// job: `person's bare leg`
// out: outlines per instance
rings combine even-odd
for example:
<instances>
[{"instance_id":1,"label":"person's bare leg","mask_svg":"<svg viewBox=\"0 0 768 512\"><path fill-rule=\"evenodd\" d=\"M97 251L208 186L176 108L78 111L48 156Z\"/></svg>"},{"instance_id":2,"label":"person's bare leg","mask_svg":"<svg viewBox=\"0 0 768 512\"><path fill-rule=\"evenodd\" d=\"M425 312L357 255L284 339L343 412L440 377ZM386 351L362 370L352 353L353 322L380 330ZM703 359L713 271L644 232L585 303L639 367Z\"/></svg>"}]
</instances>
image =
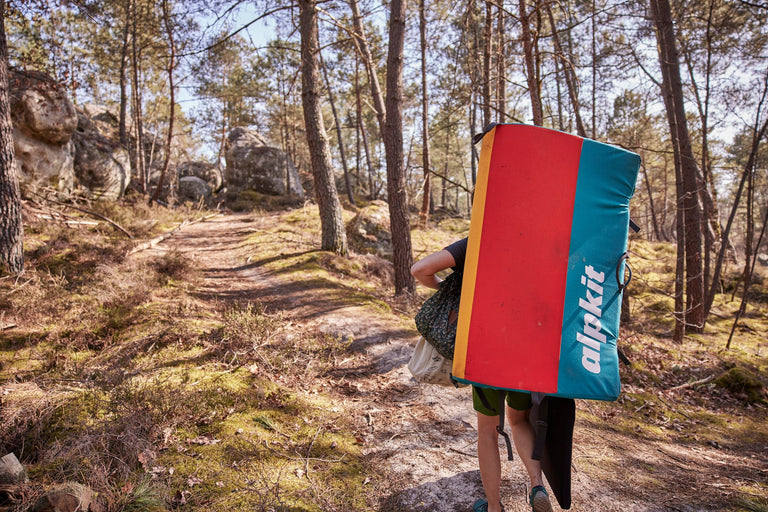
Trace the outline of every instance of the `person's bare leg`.
<instances>
[{"instance_id":1,"label":"person's bare leg","mask_svg":"<svg viewBox=\"0 0 768 512\"><path fill-rule=\"evenodd\" d=\"M481 478L486 497L489 512L500 512L501 465L496 427L499 422L498 416L488 416L478 412L477 416L478 428L478 442L477 449Z\"/></svg>"},{"instance_id":2,"label":"person's bare leg","mask_svg":"<svg viewBox=\"0 0 768 512\"><path fill-rule=\"evenodd\" d=\"M541 462L532 458L533 450L535 442L535 432L532 426L528 420L530 410L520 411L507 407L507 415L515 444L518 454L525 467L531 481L531 493L536 486L543 486ZM538 492L531 497L533 510L535 512L552 512L552 507L546 492Z\"/></svg>"},{"instance_id":3,"label":"person's bare leg","mask_svg":"<svg viewBox=\"0 0 768 512\"><path fill-rule=\"evenodd\" d=\"M528 417L530 410L520 411L507 407L507 416L517 452L522 462L525 467L531 481L531 488L536 486L543 485L541 465L540 461L532 459L535 437L535 432L532 425L528 422Z\"/></svg>"}]
</instances>

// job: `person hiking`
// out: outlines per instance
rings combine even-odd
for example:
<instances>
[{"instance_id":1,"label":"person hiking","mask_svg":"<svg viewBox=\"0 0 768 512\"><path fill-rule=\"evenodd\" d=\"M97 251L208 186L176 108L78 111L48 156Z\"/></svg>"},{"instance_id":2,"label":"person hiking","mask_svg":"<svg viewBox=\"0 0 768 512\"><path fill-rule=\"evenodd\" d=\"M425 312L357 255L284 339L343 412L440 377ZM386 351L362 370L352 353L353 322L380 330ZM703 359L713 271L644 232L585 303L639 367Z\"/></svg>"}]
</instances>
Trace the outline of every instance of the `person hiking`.
<instances>
[{"instance_id":1,"label":"person hiking","mask_svg":"<svg viewBox=\"0 0 768 512\"><path fill-rule=\"evenodd\" d=\"M478 435L477 452L482 483L486 499L478 499L473 506L473 512L499 512L504 510L500 500L501 472L501 460L499 451L497 426L499 422L499 414L506 412L516 449L530 479L531 487L529 502L534 512L553 512L546 489L543 485L541 462L532 458L535 438L535 432L528 419L532 405L531 395L527 392L512 391L483 388L473 385L473 407L477 414ZM464 238L448 246L417 261L411 268L411 272L415 279L425 286L435 289L439 288L441 280L436 274L445 269L452 268L454 272L463 271L468 239ZM506 404L505 411L499 411L500 393L506 393Z\"/></svg>"}]
</instances>

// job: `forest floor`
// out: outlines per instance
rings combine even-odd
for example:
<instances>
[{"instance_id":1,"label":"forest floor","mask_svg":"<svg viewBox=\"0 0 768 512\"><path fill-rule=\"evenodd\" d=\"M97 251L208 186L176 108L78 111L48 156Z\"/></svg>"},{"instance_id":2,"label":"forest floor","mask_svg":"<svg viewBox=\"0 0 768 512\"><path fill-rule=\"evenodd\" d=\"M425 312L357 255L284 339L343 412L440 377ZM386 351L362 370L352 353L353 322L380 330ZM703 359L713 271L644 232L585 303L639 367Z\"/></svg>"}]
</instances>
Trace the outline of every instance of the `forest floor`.
<instances>
[{"instance_id":1,"label":"forest floor","mask_svg":"<svg viewBox=\"0 0 768 512\"><path fill-rule=\"evenodd\" d=\"M416 296L394 297L391 264L375 255L352 254L348 259L321 251L318 212L314 205L241 213L189 213L197 221L179 223L179 212L168 218L139 205L93 205L138 236L128 241L106 224L70 215L54 225L42 205L25 209L25 275L0 278L0 456L13 451L30 472L31 485L0 498L0 510L23 512L46 488L68 479L88 484L99 492L102 512L188 510L279 512L468 512L482 491L476 456L476 420L469 388L453 389L415 383L405 366L418 336L412 318L429 291L420 287ZM669 287L675 258L669 245L633 242L632 321L623 323L620 345L632 363L621 367L622 395L616 402L577 401L572 470L573 510L582 512L641 511L768 511L768 410L765 388L768 371L768 291L760 283L729 351L722 348L739 301L718 300L706 334L672 343ZM467 234L468 222L448 218L432 228L412 230L414 257L419 258ZM528 480L518 457L503 464L502 500L508 512L527 512Z\"/></svg>"},{"instance_id":2,"label":"forest floor","mask_svg":"<svg viewBox=\"0 0 768 512\"><path fill-rule=\"evenodd\" d=\"M376 467L380 480L369 486L385 511L468 511L476 498L483 496L476 456L476 422L468 389L450 389L416 383L405 368L417 335L402 314L353 302L339 295L339 286L321 287L294 274L272 270L267 263L288 259L308 249L295 241L272 233L283 219L279 214L257 216L239 214L221 216L183 228L152 251L177 251L188 256L201 271L204 278L198 288L200 296L208 298L211 307L221 308L226 301L259 300L268 311L279 312L285 320L351 341L350 354L335 369L324 392L336 395L347 405L360 434L366 463ZM734 414L725 424L711 426L720 435L690 434L688 440L681 440L684 423L701 421L687 414L686 389L671 391L650 388L641 391L655 395L654 399L630 404L596 404L579 400L574 440L572 511L672 511L729 510L750 504L749 497L768 497L768 442L765 407L750 407L753 420L744 422L742 404L718 403ZM507 511L527 511L528 482L518 456L512 463L504 463L502 499ZM621 417L629 413L640 415L642 410L660 427L655 436L627 429ZM253 254L245 240L255 232L270 233L272 243L260 246L280 249ZM763 434L755 437L745 425L757 425ZM628 387L638 395L639 383Z\"/></svg>"}]
</instances>

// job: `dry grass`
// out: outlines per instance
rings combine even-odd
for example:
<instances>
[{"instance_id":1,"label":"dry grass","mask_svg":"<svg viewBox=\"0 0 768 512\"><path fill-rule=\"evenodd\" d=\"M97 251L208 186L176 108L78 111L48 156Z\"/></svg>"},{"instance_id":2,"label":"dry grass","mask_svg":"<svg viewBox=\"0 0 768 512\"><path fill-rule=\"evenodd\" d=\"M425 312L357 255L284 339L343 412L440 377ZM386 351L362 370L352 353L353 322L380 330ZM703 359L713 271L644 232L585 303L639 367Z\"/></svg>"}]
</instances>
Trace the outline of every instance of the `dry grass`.
<instances>
[{"instance_id":1,"label":"dry grass","mask_svg":"<svg viewBox=\"0 0 768 512\"><path fill-rule=\"evenodd\" d=\"M343 393L326 385L348 353L348 341L305 329L255 301L215 302L196 293L201 273L183 253L170 251L161 256L127 257L130 248L205 212L151 208L142 204L93 204L87 206L119 223L138 238L130 241L107 224L49 224L28 213L25 226L26 272L18 278L0 276L0 392L1 396L0 453L14 452L28 468L34 484L13 494L13 510L25 510L44 487L68 480L86 482L98 491L106 511L189 509L236 510L371 510L374 504L363 484L375 469L366 466ZM625 391L618 403L591 405L581 417L584 421L621 430L641 439L674 439L677 443L724 444L748 453L768 444L765 431L766 319L766 288L759 282L753 303L730 351L722 350L738 303L724 295L717 298L716 315L704 335L687 337L683 344L671 343L671 247L636 240L632 243L634 279L630 286L632 320L624 325L621 344L633 365L621 368ZM319 227L315 206L280 212L282 205L266 204L262 209L280 217L279 228L265 233L256 228L243 249L249 261L306 288L320 283L333 300L366 304L408 323L423 298L392 296L392 263L372 255L341 257L317 251ZM413 230L414 257L422 257L467 234L467 221L443 218L434 228ZM744 510L765 510L765 485L745 489ZM710 376L716 377L706 383L673 389ZM260 198L247 197L250 207Z\"/></svg>"},{"instance_id":2,"label":"dry grass","mask_svg":"<svg viewBox=\"0 0 768 512\"><path fill-rule=\"evenodd\" d=\"M99 492L105 510L164 510L173 506L217 503L217 510L280 510L298 506L306 510L344 509L340 503L361 503L359 453L342 407L331 399L309 400L305 396L315 378L332 368L347 346L339 340L290 326L255 303L230 304L219 317L218 305L203 303L192 294L200 275L184 254L171 251L159 257L126 257L129 250L139 242L118 236L110 226L75 223L51 225L28 214L25 227L26 271L20 278L0 278L0 318L4 327L0 348L0 384L3 394L0 451L16 453L38 485L12 496L15 510L25 510L44 487L70 480L86 482ZM147 240L202 212L150 209L141 203L130 205L93 203L87 206ZM389 279L386 267L362 258L360 264L366 275ZM255 419L267 414L273 428L266 429ZM305 469L310 455L316 466ZM324 261L330 267L344 262Z\"/></svg>"}]
</instances>

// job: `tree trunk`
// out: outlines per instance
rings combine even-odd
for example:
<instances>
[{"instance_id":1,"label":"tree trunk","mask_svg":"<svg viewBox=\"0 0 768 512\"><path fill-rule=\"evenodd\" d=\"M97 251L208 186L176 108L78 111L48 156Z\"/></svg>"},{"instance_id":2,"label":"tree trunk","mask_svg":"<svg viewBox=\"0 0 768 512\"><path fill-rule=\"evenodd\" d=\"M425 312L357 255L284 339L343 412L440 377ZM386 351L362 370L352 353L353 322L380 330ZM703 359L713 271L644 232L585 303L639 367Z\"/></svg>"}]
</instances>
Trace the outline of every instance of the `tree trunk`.
<instances>
[{"instance_id":1,"label":"tree trunk","mask_svg":"<svg viewBox=\"0 0 768 512\"><path fill-rule=\"evenodd\" d=\"M475 186L477 178L477 169L479 157L476 145L472 143L472 139L477 132L478 132L476 123L477 117L477 104L474 100L475 94L473 91L470 96L470 106L469 115L470 133L472 136L470 139L471 178L473 187ZM446 163L446 177L447 175L447 161ZM443 204L445 204L445 200L443 200Z\"/></svg>"},{"instance_id":2,"label":"tree trunk","mask_svg":"<svg viewBox=\"0 0 768 512\"><path fill-rule=\"evenodd\" d=\"M560 131L567 131L564 124L563 112L562 89L561 81L562 83L560 61L557 55L554 55L553 62L554 60L556 92L557 110L557 126Z\"/></svg>"},{"instance_id":3,"label":"tree trunk","mask_svg":"<svg viewBox=\"0 0 768 512\"><path fill-rule=\"evenodd\" d=\"M749 252L752 257L750 265L750 256L745 257L744 285L744 289L741 303L733 324L728 340L726 344L726 349L730 348L732 339L735 333L738 323L745 312L749 301L749 294L753 276L755 264L757 260L756 256L758 252L766 231L766 227L768 223L768 208L763 219L761 231L756 244L754 246L754 251L751 250L751 241L749 236L750 244L748 247Z\"/></svg>"},{"instance_id":4,"label":"tree trunk","mask_svg":"<svg viewBox=\"0 0 768 512\"><path fill-rule=\"evenodd\" d=\"M650 182L649 176L647 172L644 164L642 164L641 167L644 177L644 181L646 186L646 190L648 195L648 202L653 229L654 235L657 241L662 241L661 235L660 231L653 199L653 188Z\"/></svg>"},{"instance_id":5,"label":"tree trunk","mask_svg":"<svg viewBox=\"0 0 768 512\"><path fill-rule=\"evenodd\" d=\"M371 200L375 200L377 197L377 192L375 186L375 180L374 171L371 159L367 136L364 121L362 117L362 104L360 88L356 68L355 83L356 109L357 121L357 127L362 138L362 143L364 151L369 184L369 196Z\"/></svg>"},{"instance_id":6,"label":"tree trunk","mask_svg":"<svg viewBox=\"0 0 768 512\"><path fill-rule=\"evenodd\" d=\"M134 172L138 176L139 186L140 193L146 193L148 180L146 169L144 153L144 145L142 109L142 100L139 77L140 49L137 41L138 33L138 5L134 4L132 20L131 49L132 77L133 115L133 123L135 131L135 165Z\"/></svg>"},{"instance_id":7,"label":"tree trunk","mask_svg":"<svg viewBox=\"0 0 768 512\"><path fill-rule=\"evenodd\" d=\"M120 73L119 81L120 95L119 123L119 140L120 144L124 149L129 150L129 141L127 127L127 109L128 99L126 90L128 79L127 75L128 59L128 53L130 33L131 6L132 0L125 1L125 23L123 31L123 38L121 50Z\"/></svg>"},{"instance_id":8,"label":"tree trunk","mask_svg":"<svg viewBox=\"0 0 768 512\"><path fill-rule=\"evenodd\" d=\"M505 48L505 12L503 4L504 0L498 0L497 39L497 60L496 64L497 70L497 75L496 79L497 87L497 118L499 123L504 123L506 118L506 71Z\"/></svg>"},{"instance_id":9,"label":"tree trunk","mask_svg":"<svg viewBox=\"0 0 768 512\"><path fill-rule=\"evenodd\" d=\"M556 59L562 60L563 64L563 69L569 97L574 114L577 128L577 134L582 137L587 137L586 131L584 125L581 115L577 89L577 79L570 59L566 59L559 37L554 15L552 11L550 2L546 2L545 5L552 31L556 55Z\"/></svg>"},{"instance_id":10,"label":"tree trunk","mask_svg":"<svg viewBox=\"0 0 768 512\"><path fill-rule=\"evenodd\" d=\"M428 105L427 62L427 41L425 7L425 0L419 0L419 19L421 54L422 100L422 162L423 172L422 203L420 215L423 224L426 228L429 223L429 217L431 200L430 153L428 118L429 109Z\"/></svg>"},{"instance_id":11,"label":"tree trunk","mask_svg":"<svg viewBox=\"0 0 768 512\"><path fill-rule=\"evenodd\" d=\"M765 135L768 128L768 119L766 119L762 126L758 129L759 116L768 92L768 88L763 90L763 97L758 105L756 117L756 123L753 129L753 136L752 147L735 195L734 200L729 217L723 232L722 239L727 240L737 212L740 201L747 178L754 168L760 142ZM720 275L725 255L728 249L727 245L724 242L719 249L710 287L707 294L705 304L705 318L709 316L715 295L719 286Z\"/></svg>"},{"instance_id":12,"label":"tree trunk","mask_svg":"<svg viewBox=\"0 0 768 512\"><path fill-rule=\"evenodd\" d=\"M21 202L15 158L13 138L13 131L10 113L8 65L8 54L4 23L5 2L0 2L0 271L4 270L14 274L22 273L24 260L23 251L23 235L21 209Z\"/></svg>"},{"instance_id":13,"label":"tree trunk","mask_svg":"<svg viewBox=\"0 0 768 512\"><path fill-rule=\"evenodd\" d=\"M676 264L674 298L674 311L675 323L674 327L673 340L679 343L683 341L686 328L686 316L684 294L685 296L685 281L684 277L685 269L685 231L683 227L685 222L682 194L683 187L682 182L682 172L677 162L674 167L677 199L675 212L676 216L675 230L676 234Z\"/></svg>"},{"instance_id":14,"label":"tree trunk","mask_svg":"<svg viewBox=\"0 0 768 512\"><path fill-rule=\"evenodd\" d=\"M327 90L329 101L334 119L342 165L347 195L351 205L355 206L355 202L348 169L341 128L342 128L341 122L337 112L330 81L329 80L326 66L322 57L322 53L318 52L319 61L322 68Z\"/></svg>"},{"instance_id":15,"label":"tree trunk","mask_svg":"<svg viewBox=\"0 0 768 512\"><path fill-rule=\"evenodd\" d=\"M526 0L519 0L519 9L520 21L522 29L522 40L523 44L527 83L531 102L533 121L534 125L539 126L543 126L543 110L537 75L538 77L534 56L534 45L533 36L530 27L530 19L527 10Z\"/></svg>"},{"instance_id":16,"label":"tree trunk","mask_svg":"<svg viewBox=\"0 0 768 512\"><path fill-rule=\"evenodd\" d=\"M702 228L704 235L704 286L706 290L711 284L710 278L711 256L715 241L720 237L722 230L720 224L716 190L712 176L709 148L709 109L711 93L712 63L713 48L712 39L712 18L715 7L715 2L710 0L707 13L707 26L705 39L707 57L705 71L704 97L702 101L700 90L697 83L690 52L686 52L686 59L691 84L695 96L701 122L701 172L699 190L703 208Z\"/></svg>"},{"instance_id":17,"label":"tree trunk","mask_svg":"<svg viewBox=\"0 0 768 512\"><path fill-rule=\"evenodd\" d=\"M369 76L369 80L373 102L382 135L383 137L386 113L382 92L379 83L371 52L363 28L357 0L348 0L353 13L353 21L355 30L355 34L353 38L356 48L362 59Z\"/></svg>"},{"instance_id":18,"label":"tree trunk","mask_svg":"<svg viewBox=\"0 0 768 512\"><path fill-rule=\"evenodd\" d=\"M737 326L740 319L746 310L748 302L749 292L752 276L752 266L754 235L754 207L755 185L755 173L753 168L749 173L747 180L746 221L745 250L745 257L744 268L741 279L742 279L744 288L741 302L732 326L728 340L725 348L730 349L731 342ZM733 291L735 296L736 290Z\"/></svg>"},{"instance_id":19,"label":"tree trunk","mask_svg":"<svg viewBox=\"0 0 768 512\"><path fill-rule=\"evenodd\" d=\"M150 205L157 201L163 189L170 164L172 148L176 106L175 99L175 94L174 73L176 61L176 50L168 0L162 0L162 12L164 24L168 38L169 52L169 62L167 70L170 90L169 97L169 109L170 107L166 145L165 158L156 189L149 202Z\"/></svg>"},{"instance_id":20,"label":"tree trunk","mask_svg":"<svg viewBox=\"0 0 768 512\"><path fill-rule=\"evenodd\" d=\"M403 161L403 126L402 117L403 95L403 71L406 7L406 0L392 0L389 24L389 42L387 64L386 128L384 134L387 168L387 184L395 277L395 294L412 293L415 288L414 279L410 272L410 268L413 263L407 198Z\"/></svg>"},{"instance_id":21,"label":"tree trunk","mask_svg":"<svg viewBox=\"0 0 768 512\"><path fill-rule=\"evenodd\" d=\"M329 148L323 120L318 75L318 61L319 45L317 19L317 9L315 0L299 0L299 23L301 39L302 102L315 191L321 218L322 242L321 249L344 255L348 254L346 235L341 212L341 207L334 180Z\"/></svg>"},{"instance_id":22,"label":"tree trunk","mask_svg":"<svg viewBox=\"0 0 768 512\"><path fill-rule=\"evenodd\" d=\"M445 144L443 174L441 177L441 207L446 210L447 192L447 177L449 165L450 143L450 130L445 130ZM472 145L472 152L470 156L474 165L474 145ZM474 133L474 125L472 125L472 133Z\"/></svg>"},{"instance_id":23,"label":"tree trunk","mask_svg":"<svg viewBox=\"0 0 768 512\"><path fill-rule=\"evenodd\" d=\"M360 120L360 107L359 100L360 96L359 85L359 57L356 52L355 55L354 91L356 100L356 115L354 123L355 129L355 172L357 187L360 188L362 180L361 173L362 162L361 147ZM349 122L352 126L352 120L351 113L347 112Z\"/></svg>"},{"instance_id":24,"label":"tree trunk","mask_svg":"<svg viewBox=\"0 0 768 512\"><path fill-rule=\"evenodd\" d=\"M484 28L483 67L482 87L483 103L483 128L493 121L492 115L491 79L493 31L492 26L493 19L492 14L492 3L486 0L486 12Z\"/></svg>"},{"instance_id":25,"label":"tree trunk","mask_svg":"<svg viewBox=\"0 0 768 512\"><path fill-rule=\"evenodd\" d=\"M657 28L659 59L663 77L664 96L673 144L677 152L676 164L681 170L683 190L677 193L682 199L682 204L678 204L678 208L682 207L684 215L685 249L686 294L687 298L686 311L686 330L697 333L702 332L705 320L704 313L704 296L702 260L701 219L698 188L699 171L692 149L683 100L683 91L679 66L679 56L676 43L669 0L650 0L651 9Z\"/></svg>"}]
</instances>

